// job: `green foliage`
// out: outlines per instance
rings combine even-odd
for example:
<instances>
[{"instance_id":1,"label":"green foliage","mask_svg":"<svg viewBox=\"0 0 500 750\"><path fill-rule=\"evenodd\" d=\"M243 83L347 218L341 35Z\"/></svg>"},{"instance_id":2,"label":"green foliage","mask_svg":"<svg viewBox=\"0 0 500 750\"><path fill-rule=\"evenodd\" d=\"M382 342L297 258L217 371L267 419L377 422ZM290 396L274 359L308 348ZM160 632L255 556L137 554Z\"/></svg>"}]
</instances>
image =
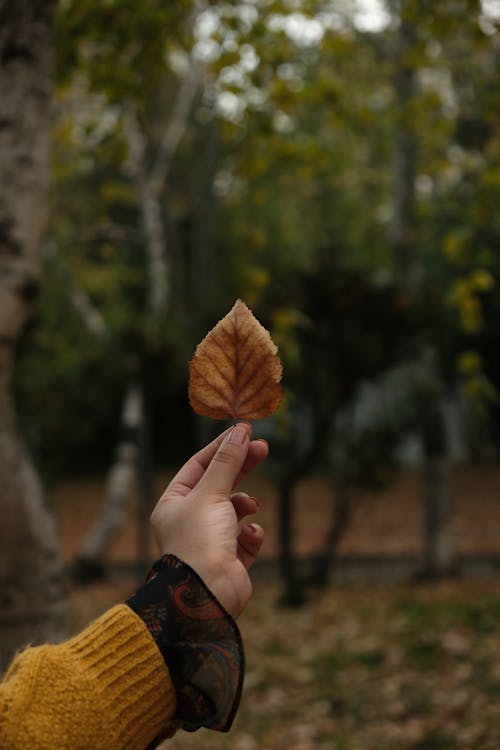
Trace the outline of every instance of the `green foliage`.
<instances>
[{"instance_id":1,"label":"green foliage","mask_svg":"<svg viewBox=\"0 0 500 750\"><path fill-rule=\"evenodd\" d=\"M493 397L500 384L496 323L499 312L499 238L500 140L497 124L499 73L496 23L475 0L401 3L409 47L398 57L398 23L374 33L360 31L352 21L352 2L334 8L319 1L211 2L203 10L194 2L62 0L58 5L56 121L51 239L72 284L65 283L55 266L48 267L39 316L22 351L19 390L28 432L40 456L62 452L65 416L73 423L85 411L88 430L70 455L77 456L85 442L96 459L106 451L89 436L99 434L103 444L112 433L125 373L133 366L147 371L160 435L173 404L183 404L187 363L196 343L241 295L276 336L285 365L285 405L272 428L284 441L295 440L320 412L325 417L351 401L361 383L412 357L425 335L442 354L442 370L448 384L462 379L470 396L487 414L499 408ZM144 139L146 167L153 165L174 111L190 56L197 56L201 80L159 196L173 282L169 304L159 320L151 320L145 230L137 184L132 178L128 120L133 117ZM399 288L390 236L396 201L394 167L402 127L417 141L416 207L411 241L419 269L415 289ZM381 423L379 430L352 439L364 472L382 461L377 447L394 445L406 424L407 415L397 425ZM105 339L94 340L73 310L69 285L82 288L105 322ZM415 90L404 106L396 106L395 78L402 73L415 75ZM346 462L347 452L334 451L329 460ZM309 438L302 434L301 451Z\"/></svg>"},{"instance_id":2,"label":"green foliage","mask_svg":"<svg viewBox=\"0 0 500 750\"><path fill-rule=\"evenodd\" d=\"M165 74L166 44L174 38L179 46L192 41L192 5L188 0L172 3L165 3L160 0L150 0L139 4L130 0L111 0L107 2L63 0L59 5L58 28L58 73L62 85L71 86L75 75L83 79L91 91L99 91L113 102L119 102L128 96L140 101L152 95Z\"/></svg>"},{"instance_id":3,"label":"green foliage","mask_svg":"<svg viewBox=\"0 0 500 750\"><path fill-rule=\"evenodd\" d=\"M34 456L47 478L52 479L69 469L80 472L101 469L109 463L119 427L121 385L127 377L127 363L113 351L113 342L108 339L96 341L83 327L76 313L70 311L65 296L66 291L59 276L48 271L44 277L36 318L23 339L18 356L16 392L22 422Z\"/></svg>"},{"instance_id":4,"label":"green foliage","mask_svg":"<svg viewBox=\"0 0 500 750\"><path fill-rule=\"evenodd\" d=\"M284 472L293 471L312 451L315 464L329 467L349 481L372 486L388 478L393 462L391 457L404 429L408 427L408 414L404 408L397 414L382 411L371 423L357 424L353 414L362 385L378 379L408 355L407 347L412 325L406 300L392 284L380 283L371 275L342 263L333 250L325 250L318 253L308 272L303 272L295 290L298 308L278 308L272 335L281 344L286 376L287 398L283 408L293 415L289 420L282 414L277 426L273 455Z\"/></svg>"}]
</instances>

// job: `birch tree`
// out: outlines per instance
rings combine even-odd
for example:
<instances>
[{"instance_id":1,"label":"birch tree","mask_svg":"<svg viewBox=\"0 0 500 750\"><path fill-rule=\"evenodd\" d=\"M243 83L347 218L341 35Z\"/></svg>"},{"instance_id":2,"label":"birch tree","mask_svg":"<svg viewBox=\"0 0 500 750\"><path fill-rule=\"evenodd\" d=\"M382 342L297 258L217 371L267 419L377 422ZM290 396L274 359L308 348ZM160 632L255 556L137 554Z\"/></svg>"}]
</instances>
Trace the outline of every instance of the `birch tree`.
<instances>
[{"instance_id":1,"label":"birch tree","mask_svg":"<svg viewBox=\"0 0 500 750\"><path fill-rule=\"evenodd\" d=\"M395 143L393 169L393 206L388 238L394 257L394 264L401 288L416 305L423 286L421 281L425 275L424 261L418 254L418 220L416 208L416 181L418 169L420 143L414 116L418 94L418 61L420 43L418 39L418 15L411 0L393 0L392 7L396 28L394 40L394 76L393 81L396 111ZM450 574L454 558L451 530L452 507L450 489L450 470L443 402L445 394L445 385L440 372L440 359L433 331L427 331L422 334L418 357L416 382L422 405L420 427L422 450L422 498L424 514L423 553L420 575L434 577Z\"/></svg>"},{"instance_id":2,"label":"birch tree","mask_svg":"<svg viewBox=\"0 0 500 750\"><path fill-rule=\"evenodd\" d=\"M193 101L198 91L200 79L198 64L193 60L181 82L171 114L167 113L161 139L151 166L147 157L154 150L139 122L133 101L125 105L124 130L129 150L127 170L134 188L145 237L145 254L148 284L148 309L144 324L154 330L158 329L163 316L169 312L172 282L172 264L164 218L163 203L165 199L165 188L170 166L187 128ZM102 572L102 556L106 546L122 523L134 483L139 484L144 511L140 516L145 521L153 499L144 491L150 483L141 470L149 460L141 454L144 444L141 439L147 429L147 416L145 412L145 400L135 373L125 390L119 441L115 451L115 459L108 473L105 497L99 513L84 541L74 568L77 577L93 576ZM142 541L141 557L145 558L147 545ZM146 538L144 532L139 538Z\"/></svg>"},{"instance_id":3,"label":"birch tree","mask_svg":"<svg viewBox=\"0 0 500 750\"><path fill-rule=\"evenodd\" d=\"M16 649L24 643L58 638L62 630L62 578L54 520L45 501L41 485L20 434L12 390L16 344L31 312L39 284L41 245L48 217L48 203L53 55L53 3L33 0L5 0L0 6L0 401L0 503L2 518L0 529L0 587L2 603L0 610L0 669L5 667Z\"/></svg>"}]
</instances>

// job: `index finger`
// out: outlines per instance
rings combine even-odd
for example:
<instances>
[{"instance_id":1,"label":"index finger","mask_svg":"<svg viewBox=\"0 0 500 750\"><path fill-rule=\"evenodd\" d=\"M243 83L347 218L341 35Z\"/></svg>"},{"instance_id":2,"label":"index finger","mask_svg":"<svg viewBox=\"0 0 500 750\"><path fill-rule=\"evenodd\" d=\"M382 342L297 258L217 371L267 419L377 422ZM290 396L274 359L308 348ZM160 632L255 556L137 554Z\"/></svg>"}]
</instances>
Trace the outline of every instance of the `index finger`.
<instances>
[{"instance_id":1,"label":"index finger","mask_svg":"<svg viewBox=\"0 0 500 750\"><path fill-rule=\"evenodd\" d=\"M269 451L269 447L267 443L264 439L257 439L250 442L246 458L242 468L234 484L235 488L247 474L255 468L267 458Z\"/></svg>"},{"instance_id":2,"label":"index finger","mask_svg":"<svg viewBox=\"0 0 500 750\"><path fill-rule=\"evenodd\" d=\"M177 473L168 485L166 491L173 494L185 496L196 486L202 477L221 443L230 428L223 433L193 456L186 463ZM266 440L257 439L249 442L248 452L243 466L234 484L235 488L245 476L267 458L269 450Z\"/></svg>"},{"instance_id":3,"label":"index finger","mask_svg":"<svg viewBox=\"0 0 500 750\"><path fill-rule=\"evenodd\" d=\"M201 478L227 433L232 428L228 428L189 459L176 474L167 487L167 491L175 494L186 495L194 488Z\"/></svg>"}]
</instances>

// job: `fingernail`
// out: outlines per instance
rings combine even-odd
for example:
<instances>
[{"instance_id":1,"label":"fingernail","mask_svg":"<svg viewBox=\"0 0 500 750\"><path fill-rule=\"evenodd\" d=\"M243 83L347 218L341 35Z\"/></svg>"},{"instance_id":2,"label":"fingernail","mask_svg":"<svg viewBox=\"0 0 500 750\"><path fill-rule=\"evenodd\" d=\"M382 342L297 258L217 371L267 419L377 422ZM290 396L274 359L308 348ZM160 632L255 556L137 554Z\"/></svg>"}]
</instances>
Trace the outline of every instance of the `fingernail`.
<instances>
[{"instance_id":1,"label":"fingernail","mask_svg":"<svg viewBox=\"0 0 500 750\"><path fill-rule=\"evenodd\" d=\"M260 532L260 528L255 524L249 524L248 527L251 530L254 535L259 533Z\"/></svg>"},{"instance_id":2,"label":"fingernail","mask_svg":"<svg viewBox=\"0 0 500 750\"><path fill-rule=\"evenodd\" d=\"M253 500L255 503L258 510L260 507L259 501L255 497L251 496L249 496L249 499Z\"/></svg>"},{"instance_id":3,"label":"fingernail","mask_svg":"<svg viewBox=\"0 0 500 750\"><path fill-rule=\"evenodd\" d=\"M228 442L236 444L241 445L249 438L248 428L243 424L236 424L231 431L228 437Z\"/></svg>"}]
</instances>

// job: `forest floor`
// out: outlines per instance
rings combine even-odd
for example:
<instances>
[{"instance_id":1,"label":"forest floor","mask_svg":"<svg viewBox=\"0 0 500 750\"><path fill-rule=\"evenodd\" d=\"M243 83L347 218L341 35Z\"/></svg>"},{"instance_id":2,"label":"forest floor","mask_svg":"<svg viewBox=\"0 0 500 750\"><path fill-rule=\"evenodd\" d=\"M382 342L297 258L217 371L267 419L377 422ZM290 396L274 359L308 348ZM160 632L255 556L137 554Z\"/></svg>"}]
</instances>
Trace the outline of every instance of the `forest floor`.
<instances>
[{"instance_id":1,"label":"forest floor","mask_svg":"<svg viewBox=\"0 0 500 750\"><path fill-rule=\"evenodd\" d=\"M172 750L368 750L497 750L500 746L500 577L474 580L454 580L432 585L365 583L335 584L309 598L305 607L289 610L278 607L279 583L256 578L254 598L239 621L246 649L247 669L242 704L231 733L222 736L205 730L192 734L181 733L164 745ZM341 554L380 555L419 553L422 523L419 501L419 476L407 471L382 492L358 496L351 525L341 545ZM470 467L457 470L453 477L455 545L461 553L500 554L500 469L493 467ZM101 481L85 481L61 484L51 495L59 515L64 559L71 561L97 510L104 489ZM303 484L297 498L297 545L301 555L315 551L326 528L330 496L328 488L319 477ZM73 632L133 589L135 580L123 578L71 588L69 595L69 629ZM277 551L276 498L269 481L261 474L245 487L260 498L259 521L266 527L265 557L272 558ZM126 522L107 552L110 561L133 560L135 547L134 503ZM168 475L158 477L158 490L167 481Z\"/></svg>"}]
</instances>

